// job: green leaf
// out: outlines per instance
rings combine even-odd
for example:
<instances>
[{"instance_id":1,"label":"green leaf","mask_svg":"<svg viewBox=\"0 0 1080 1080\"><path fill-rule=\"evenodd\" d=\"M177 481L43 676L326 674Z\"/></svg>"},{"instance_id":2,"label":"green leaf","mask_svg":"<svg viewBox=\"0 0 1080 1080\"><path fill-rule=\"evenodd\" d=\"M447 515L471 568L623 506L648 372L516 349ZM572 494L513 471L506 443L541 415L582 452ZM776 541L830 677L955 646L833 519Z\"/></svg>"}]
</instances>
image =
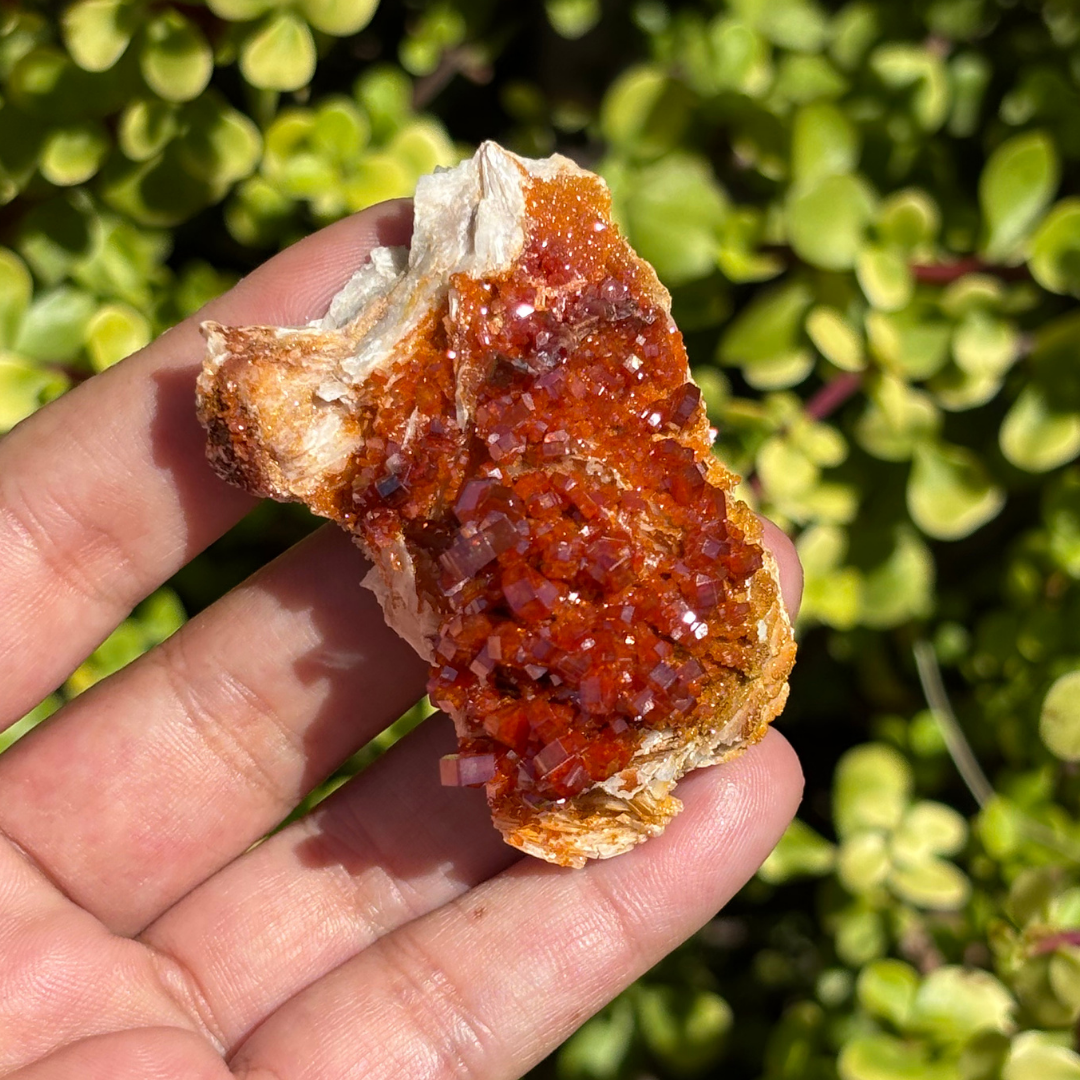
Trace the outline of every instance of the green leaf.
<instances>
[{"instance_id":1,"label":"green leaf","mask_svg":"<svg viewBox=\"0 0 1080 1080\"><path fill-rule=\"evenodd\" d=\"M114 303L102 306L89 321L86 331L86 346L94 371L102 371L147 345L153 336L151 327L145 316L128 305Z\"/></svg>"},{"instance_id":2,"label":"green leaf","mask_svg":"<svg viewBox=\"0 0 1080 1080\"><path fill-rule=\"evenodd\" d=\"M917 447L932 439L941 428L941 414L928 395L911 387L905 381L884 373L870 384L866 409L856 423L855 432L860 445L872 455L887 461L901 461L909 459Z\"/></svg>"},{"instance_id":3,"label":"green leaf","mask_svg":"<svg viewBox=\"0 0 1080 1080\"><path fill-rule=\"evenodd\" d=\"M0 433L6 432L34 412L43 404L63 392L67 387L67 380L59 373L42 368L31 362L15 355L0 353Z\"/></svg>"},{"instance_id":4,"label":"green leaf","mask_svg":"<svg viewBox=\"0 0 1080 1080\"><path fill-rule=\"evenodd\" d=\"M1052 292L1080 296L1080 198L1063 199L1051 210L1035 233L1032 241L1029 265L1032 275L1040 285Z\"/></svg>"},{"instance_id":5,"label":"green leaf","mask_svg":"<svg viewBox=\"0 0 1080 1080\"><path fill-rule=\"evenodd\" d=\"M36 295L24 318L14 345L18 352L45 362L63 362L71 359L82 349L87 325L97 306L93 297L86 292L64 284Z\"/></svg>"},{"instance_id":6,"label":"green leaf","mask_svg":"<svg viewBox=\"0 0 1080 1080\"><path fill-rule=\"evenodd\" d=\"M77 206L67 196L43 202L30 210L22 222L16 246L36 276L47 285L56 284L71 274L76 264L89 255L92 241L89 216L81 205Z\"/></svg>"},{"instance_id":7,"label":"green leaf","mask_svg":"<svg viewBox=\"0 0 1080 1080\"><path fill-rule=\"evenodd\" d=\"M639 65L628 69L613 82L605 95L600 112L600 128L605 139L613 146L629 156L641 158L655 158L676 146L689 118L689 94L685 88L671 80L661 68L651 65Z\"/></svg>"},{"instance_id":8,"label":"green leaf","mask_svg":"<svg viewBox=\"0 0 1080 1080\"><path fill-rule=\"evenodd\" d=\"M258 129L246 115L227 105L215 95L206 94L185 110L190 128L175 144L179 159L191 174L222 194L234 183L250 174L258 162L262 147L262 141Z\"/></svg>"},{"instance_id":9,"label":"green leaf","mask_svg":"<svg viewBox=\"0 0 1080 1080\"><path fill-rule=\"evenodd\" d=\"M812 292L804 282L795 280L758 293L737 316L721 339L718 350L718 359L725 365L742 367L751 385L768 384L768 374L779 370L788 375L800 376L796 382L808 375L813 363L813 356L801 341L802 320L812 301ZM764 379L754 378L760 371Z\"/></svg>"},{"instance_id":10,"label":"green leaf","mask_svg":"<svg viewBox=\"0 0 1080 1080\"><path fill-rule=\"evenodd\" d=\"M315 71L316 59L315 44L308 26L295 14L286 10L271 14L245 38L240 48L239 61L241 73L250 84L261 89L287 92L297 90L309 83Z\"/></svg>"},{"instance_id":11,"label":"green leaf","mask_svg":"<svg viewBox=\"0 0 1080 1080\"><path fill-rule=\"evenodd\" d=\"M572 1080L615 1080L631 1048L636 1026L634 1008L627 994L619 997L598 1015L585 1023L558 1051L559 1074Z\"/></svg>"},{"instance_id":12,"label":"green leaf","mask_svg":"<svg viewBox=\"0 0 1080 1080\"><path fill-rule=\"evenodd\" d=\"M391 65L375 65L368 69L356 82L353 93L355 99L366 112L371 124L372 136L375 140L385 141L411 116L412 84L406 74L398 67Z\"/></svg>"},{"instance_id":13,"label":"green leaf","mask_svg":"<svg viewBox=\"0 0 1080 1080\"><path fill-rule=\"evenodd\" d=\"M798 52L816 53L823 47L828 36L828 19L826 13L813 0L733 0L731 6L734 11L775 45Z\"/></svg>"},{"instance_id":14,"label":"green leaf","mask_svg":"<svg viewBox=\"0 0 1080 1080\"><path fill-rule=\"evenodd\" d=\"M1080 1080L1080 1056L1072 1050L1049 1041L1044 1032L1026 1031L1019 1034L1013 1041L1011 1049L1001 1074L1002 1080Z\"/></svg>"},{"instance_id":15,"label":"green leaf","mask_svg":"<svg viewBox=\"0 0 1080 1080\"><path fill-rule=\"evenodd\" d=\"M959 852L966 843L968 832L966 819L946 804L921 800L908 809L894 833L891 842L891 848L894 858L906 862L917 862L930 855L950 856Z\"/></svg>"},{"instance_id":16,"label":"green leaf","mask_svg":"<svg viewBox=\"0 0 1080 1080\"><path fill-rule=\"evenodd\" d=\"M299 0L299 9L307 20L315 29L327 34L340 37L347 36L357 33L369 23L378 7L379 0Z\"/></svg>"},{"instance_id":17,"label":"green leaf","mask_svg":"<svg viewBox=\"0 0 1080 1080\"><path fill-rule=\"evenodd\" d=\"M781 884L798 877L807 876L820 876L831 872L836 862L836 847L796 817L791 823L772 852L758 871L758 877L771 884Z\"/></svg>"},{"instance_id":18,"label":"green leaf","mask_svg":"<svg viewBox=\"0 0 1080 1080\"><path fill-rule=\"evenodd\" d=\"M895 546L883 561L863 573L861 624L876 629L884 629L898 626L913 619L929 617L934 608L935 561L927 545L910 528L898 528Z\"/></svg>"},{"instance_id":19,"label":"green leaf","mask_svg":"<svg viewBox=\"0 0 1080 1080\"><path fill-rule=\"evenodd\" d=\"M136 162L147 161L159 154L164 148L180 131L179 112L173 103L150 98L135 101L126 107L120 118L118 133L118 142L121 149L128 158Z\"/></svg>"},{"instance_id":20,"label":"green leaf","mask_svg":"<svg viewBox=\"0 0 1080 1080\"><path fill-rule=\"evenodd\" d=\"M816 103L802 107L796 112L792 126L791 170L793 182L812 185L828 176L851 173L858 164L860 145L858 132L840 109L828 103Z\"/></svg>"},{"instance_id":21,"label":"green leaf","mask_svg":"<svg viewBox=\"0 0 1080 1080\"><path fill-rule=\"evenodd\" d=\"M974 311L964 316L954 335L952 347L954 357L960 368L974 376L985 376L998 379L1006 373L1020 355L1020 336L1016 325L1011 321L978 311Z\"/></svg>"},{"instance_id":22,"label":"green leaf","mask_svg":"<svg viewBox=\"0 0 1080 1080\"><path fill-rule=\"evenodd\" d=\"M910 801L913 781L910 766L900 753L884 744L870 743L849 750L840 760L834 775L833 796L833 816L838 835L845 837L865 829L893 829L900 821Z\"/></svg>"},{"instance_id":23,"label":"green leaf","mask_svg":"<svg viewBox=\"0 0 1080 1080\"><path fill-rule=\"evenodd\" d=\"M772 67L768 42L755 30L744 22L721 14L709 22L708 33L711 61L711 73L716 91L729 90L755 98L766 92L772 80Z\"/></svg>"},{"instance_id":24,"label":"green leaf","mask_svg":"<svg viewBox=\"0 0 1080 1080\"><path fill-rule=\"evenodd\" d=\"M905 256L896 249L868 243L859 251L856 262L856 275L860 286L872 306L883 311L896 311L906 307L911 300L914 292L914 279Z\"/></svg>"},{"instance_id":25,"label":"green leaf","mask_svg":"<svg viewBox=\"0 0 1080 1080\"><path fill-rule=\"evenodd\" d=\"M650 1051L669 1069L682 1073L697 1073L713 1064L720 1056L733 1021L732 1009L724 999L712 991L670 986L650 986L638 985L636 1000L641 1032Z\"/></svg>"},{"instance_id":26,"label":"green leaf","mask_svg":"<svg viewBox=\"0 0 1080 1080\"><path fill-rule=\"evenodd\" d=\"M282 0L206 0L207 7L220 18L231 21L247 21L252 20L280 6Z\"/></svg>"},{"instance_id":27,"label":"green leaf","mask_svg":"<svg viewBox=\"0 0 1080 1080\"><path fill-rule=\"evenodd\" d=\"M870 63L872 69L887 87L907 93L911 115L923 131L932 132L941 127L947 117L950 97L947 73L942 59L930 47L890 42L877 48L872 55Z\"/></svg>"},{"instance_id":28,"label":"green leaf","mask_svg":"<svg viewBox=\"0 0 1080 1080\"><path fill-rule=\"evenodd\" d=\"M406 196L411 194L415 181L399 160L387 154L367 154L361 159L352 175L347 180L343 190L348 210L353 212L387 199Z\"/></svg>"},{"instance_id":29,"label":"green leaf","mask_svg":"<svg viewBox=\"0 0 1080 1080\"><path fill-rule=\"evenodd\" d=\"M989 972L955 966L942 966L931 971L921 983L913 1001L910 1020L912 1028L926 1033L943 1043L961 1043L983 1031L1009 1032L1015 1003L1005 986Z\"/></svg>"},{"instance_id":30,"label":"green leaf","mask_svg":"<svg viewBox=\"0 0 1080 1080\"><path fill-rule=\"evenodd\" d=\"M837 1060L837 1072L841 1080L955 1080L955 1073L947 1063L935 1064L930 1061L925 1047L917 1043L905 1042L886 1035L864 1035L860 1034L845 1042Z\"/></svg>"},{"instance_id":31,"label":"green leaf","mask_svg":"<svg viewBox=\"0 0 1080 1080\"><path fill-rule=\"evenodd\" d=\"M1042 703L1039 722L1039 732L1043 742L1054 755L1062 760L1071 762L1080 761L1080 669L1060 676L1051 686Z\"/></svg>"},{"instance_id":32,"label":"green leaf","mask_svg":"<svg viewBox=\"0 0 1080 1080\"><path fill-rule=\"evenodd\" d=\"M787 234L797 255L807 262L822 269L843 270L852 268L875 209L875 195L867 183L854 174L829 175L814 183L792 187L786 203Z\"/></svg>"},{"instance_id":33,"label":"green leaf","mask_svg":"<svg viewBox=\"0 0 1080 1080\"><path fill-rule=\"evenodd\" d=\"M870 1014L886 1021L902 1031L906 1027L920 979L918 973L908 964L896 959L881 959L866 965L859 974L856 984L856 991L860 1004Z\"/></svg>"},{"instance_id":34,"label":"green leaf","mask_svg":"<svg viewBox=\"0 0 1080 1080\"><path fill-rule=\"evenodd\" d=\"M33 292L33 282L29 271L21 259L9 249L0 247L0 350L11 347L18 333L21 322L31 300Z\"/></svg>"},{"instance_id":35,"label":"green leaf","mask_svg":"<svg viewBox=\"0 0 1080 1080\"><path fill-rule=\"evenodd\" d=\"M86 71L101 72L112 68L128 47L136 24L133 9L128 0L79 0L66 9L61 19L61 27L64 44L75 63Z\"/></svg>"},{"instance_id":36,"label":"green leaf","mask_svg":"<svg viewBox=\"0 0 1080 1080\"><path fill-rule=\"evenodd\" d=\"M926 379L936 374L947 363L952 332L951 324L917 302L900 312L888 313L870 310L865 320L868 341L871 350L881 363L895 374L912 379Z\"/></svg>"},{"instance_id":37,"label":"green leaf","mask_svg":"<svg viewBox=\"0 0 1080 1080\"><path fill-rule=\"evenodd\" d=\"M212 50L198 27L174 9L167 9L147 24L143 43L139 56L139 66L147 85L164 100L175 102L189 101L197 97L206 87L213 72L214 63Z\"/></svg>"},{"instance_id":38,"label":"green leaf","mask_svg":"<svg viewBox=\"0 0 1080 1080\"><path fill-rule=\"evenodd\" d=\"M964 447L927 444L916 448L907 487L907 505L913 521L926 534L937 539L956 540L969 535L998 515L1005 503L1005 495L1002 489L991 481L978 458Z\"/></svg>"},{"instance_id":39,"label":"green leaf","mask_svg":"<svg viewBox=\"0 0 1080 1080\"><path fill-rule=\"evenodd\" d=\"M888 883L897 896L916 907L944 911L957 910L965 905L970 895L970 883L966 875L950 862L936 858L929 858L915 863L894 865L889 875Z\"/></svg>"},{"instance_id":40,"label":"green leaf","mask_svg":"<svg viewBox=\"0 0 1080 1080\"><path fill-rule=\"evenodd\" d=\"M1056 409L1043 386L1037 383L1030 383L1023 388L1003 420L999 436L1000 448L1006 459L1015 466L1030 472L1046 472L1068 462L1080 454L1080 411Z\"/></svg>"},{"instance_id":41,"label":"green leaf","mask_svg":"<svg viewBox=\"0 0 1080 1080\"><path fill-rule=\"evenodd\" d=\"M940 212L932 197L922 189L908 188L894 193L883 199L879 207L876 224L878 234L882 242L888 246L906 253L925 252L936 238L941 226Z\"/></svg>"},{"instance_id":42,"label":"green leaf","mask_svg":"<svg viewBox=\"0 0 1080 1080\"><path fill-rule=\"evenodd\" d=\"M348 164L355 161L368 145L371 133L367 118L350 99L342 96L335 96L322 99L313 116L309 130L311 146L339 164ZM436 158L425 171L431 171L436 165L447 163Z\"/></svg>"},{"instance_id":43,"label":"green leaf","mask_svg":"<svg viewBox=\"0 0 1080 1080\"><path fill-rule=\"evenodd\" d=\"M860 335L837 309L820 305L810 310L805 323L806 332L815 346L831 363L845 371L862 371L866 365L863 343Z\"/></svg>"},{"instance_id":44,"label":"green leaf","mask_svg":"<svg viewBox=\"0 0 1080 1080\"><path fill-rule=\"evenodd\" d=\"M599 0L545 0L545 10L551 26L560 36L569 40L575 40L583 36L595 27L601 18L601 9Z\"/></svg>"},{"instance_id":45,"label":"green leaf","mask_svg":"<svg viewBox=\"0 0 1080 1080\"><path fill-rule=\"evenodd\" d=\"M720 230L727 212L727 198L717 183L707 162L693 155L675 152L639 171L621 201L621 215L631 242L640 255L651 263L664 282L673 287L706 276L715 269Z\"/></svg>"},{"instance_id":46,"label":"green leaf","mask_svg":"<svg viewBox=\"0 0 1080 1080\"><path fill-rule=\"evenodd\" d=\"M840 846L837 864L837 877L841 884L850 892L856 895L869 892L884 882L890 871L890 865L887 840L884 833L876 830L863 830L848 837Z\"/></svg>"},{"instance_id":47,"label":"green leaf","mask_svg":"<svg viewBox=\"0 0 1080 1080\"><path fill-rule=\"evenodd\" d=\"M1050 136L1036 131L1014 136L1000 145L989 158L979 181L979 202L984 221L983 253L988 260L995 261L1013 256L1052 199L1059 182L1060 168L1056 151Z\"/></svg>"},{"instance_id":48,"label":"green leaf","mask_svg":"<svg viewBox=\"0 0 1080 1080\"><path fill-rule=\"evenodd\" d=\"M105 126L98 122L87 122L81 124L57 128L51 131L43 147L39 168L45 179L58 186L72 186L84 183L96 174L110 147L110 139Z\"/></svg>"},{"instance_id":49,"label":"green leaf","mask_svg":"<svg viewBox=\"0 0 1080 1080\"><path fill-rule=\"evenodd\" d=\"M401 127L386 147L386 152L403 164L412 174L414 181L440 167L450 166L458 160L459 155L444 128L432 118L419 118Z\"/></svg>"}]
</instances>

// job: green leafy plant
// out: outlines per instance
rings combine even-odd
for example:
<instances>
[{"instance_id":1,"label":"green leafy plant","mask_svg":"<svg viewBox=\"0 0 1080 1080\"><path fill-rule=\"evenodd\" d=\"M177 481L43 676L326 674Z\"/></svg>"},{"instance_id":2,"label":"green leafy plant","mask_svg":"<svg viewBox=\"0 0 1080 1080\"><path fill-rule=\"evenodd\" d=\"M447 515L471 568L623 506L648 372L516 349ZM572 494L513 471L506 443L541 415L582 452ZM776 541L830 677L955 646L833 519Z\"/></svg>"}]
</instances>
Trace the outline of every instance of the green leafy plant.
<instances>
[{"instance_id":1,"label":"green leafy plant","mask_svg":"<svg viewBox=\"0 0 1080 1080\"><path fill-rule=\"evenodd\" d=\"M0 433L193 311L278 247L373 202L410 193L418 177L491 136L524 153L566 152L607 177L618 221L668 285L717 434L717 452L744 476L740 493L794 534L806 571L799 663L783 728L803 755L809 784L804 810L755 880L705 931L585 1025L537 1074L579 1080L726 1075L779 1080L1026 1080L1080 1076L1080 890L1080 311L1080 13L1064 0L834 0L638 0L623 5L571 0L524 5L488 0L208 0L204 3L82 0L5 6L0 17ZM140 607L62 687L2 737L1 750L70 698L162 640L185 618L311 526L295 509L265 507ZM422 704L309 797L306 808L427 716Z\"/></svg>"}]
</instances>

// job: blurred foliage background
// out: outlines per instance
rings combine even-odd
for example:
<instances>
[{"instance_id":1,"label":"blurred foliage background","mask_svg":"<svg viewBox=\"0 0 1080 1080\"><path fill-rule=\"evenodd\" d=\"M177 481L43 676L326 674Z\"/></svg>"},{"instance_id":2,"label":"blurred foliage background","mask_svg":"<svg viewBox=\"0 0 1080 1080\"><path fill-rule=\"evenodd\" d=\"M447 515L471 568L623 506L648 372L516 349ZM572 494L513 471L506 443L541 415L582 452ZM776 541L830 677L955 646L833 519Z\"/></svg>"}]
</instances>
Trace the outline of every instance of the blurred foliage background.
<instances>
[{"instance_id":1,"label":"blurred foliage background","mask_svg":"<svg viewBox=\"0 0 1080 1080\"><path fill-rule=\"evenodd\" d=\"M1080 466L1080 5L1074 0L672 0L503 0L189 0L80 0L0 6L0 433L69 387L125 357L296 237L384 198L409 194L420 174L457 160L489 136L525 154L566 153L608 178L622 226L669 286L726 460L744 475L744 495L794 533L807 573L799 662L783 728L804 759L809 788L801 815L753 883L704 931L589 1022L536 1073L565 1080L637 1080L718 1075L779 1080L1059 1080L1080 1077ZM0 738L0 749L71 697L139 655L311 526L302 511L266 505L144 603L49 700ZM331 781L338 784L428 712L422 704Z\"/></svg>"}]
</instances>

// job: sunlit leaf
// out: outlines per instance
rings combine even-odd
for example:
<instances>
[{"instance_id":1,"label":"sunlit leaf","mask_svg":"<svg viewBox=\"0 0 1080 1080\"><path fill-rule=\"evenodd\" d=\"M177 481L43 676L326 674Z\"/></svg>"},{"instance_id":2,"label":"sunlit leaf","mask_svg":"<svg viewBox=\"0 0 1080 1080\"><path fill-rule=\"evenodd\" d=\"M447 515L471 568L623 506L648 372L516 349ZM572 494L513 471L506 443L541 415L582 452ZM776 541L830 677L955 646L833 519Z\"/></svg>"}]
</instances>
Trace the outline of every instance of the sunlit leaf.
<instances>
[{"instance_id":1,"label":"sunlit leaf","mask_svg":"<svg viewBox=\"0 0 1080 1080\"><path fill-rule=\"evenodd\" d=\"M1043 700L1039 722L1039 731L1044 744L1060 759L1071 762L1080 761L1080 669L1060 676L1052 685Z\"/></svg>"},{"instance_id":2,"label":"sunlit leaf","mask_svg":"<svg viewBox=\"0 0 1080 1080\"><path fill-rule=\"evenodd\" d=\"M1002 453L1013 465L1031 472L1044 472L1056 468L1080 455L1080 411L1055 408L1052 398L1039 383L1030 383L1023 388L1002 422L999 440Z\"/></svg>"},{"instance_id":3,"label":"sunlit leaf","mask_svg":"<svg viewBox=\"0 0 1080 1080\"><path fill-rule=\"evenodd\" d=\"M88 71L98 72L107 70L113 66L129 45L136 23L134 6L126 0L79 0L66 9L61 19L61 25L64 43L70 55L79 66Z\"/></svg>"},{"instance_id":4,"label":"sunlit leaf","mask_svg":"<svg viewBox=\"0 0 1080 1080\"><path fill-rule=\"evenodd\" d=\"M239 55L240 68L244 78L254 86L266 90L289 91L298 90L310 81L315 70L316 56L315 44L307 24L296 15L286 10L270 15L244 39Z\"/></svg>"},{"instance_id":5,"label":"sunlit leaf","mask_svg":"<svg viewBox=\"0 0 1080 1080\"><path fill-rule=\"evenodd\" d=\"M842 270L851 268L864 241L866 230L874 214L876 199L872 190L864 180L851 174L828 175L817 182L792 188L786 204L787 230L792 246L798 255L812 265L825 269Z\"/></svg>"},{"instance_id":6,"label":"sunlit leaf","mask_svg":"<svg viewBox=\"0 0 1080 1080\"><path fill-rule=\"evenodd\" d=\"M151 327L145 316L128 305L120 304L107 304L97 310L86 326L86 348L93 368L97 371L102 371L147 345L153 336Z\"/></svg>"},{"instance_id":7,"label":"sunlit leaf","mask_svg":"<svg viewBox=\"0 0 1080 1080\"><path fill-rule=\"evenodd\" d=\"M907 487L907 505L913 521L928 535L937 539L954 540L968 535L998 515L1005 503L1004 491L990 479L983 465L971 451L963 447L927 444L916 447Z\"/></svg>"},{"instance_id":8,"label":"sunlit leaf","mask_svg":"<svg viewBox=\"0 0 1080 1080\"><path fill-rule=\"evenodd\" d=\"M1058 203L1045 218L1032 238L1029 266L1033 276L1044 288L1057 293L1080 295L1080 198L1067 198Z\"/></svg>"},{"instance_id":9,"label":"sunlit leaf","mask_svg":"<svg viewBox=\"0 0 1080 1080\"><path fill-rule=\"evenodd\" d=\"M1009 138L996 149L987 162L979 181L979 202L985 225L983 249L987 259L995 260L1009 257L1023 241L1050 202L1058 186L1060 167L1052 140L1044 132L1029 132Z\"/></svg>"},{"instance_id":10,"label":"sunlit leaf","mask_svg":"<svg viewBox=\"0 0 1080 1080\"><path fill-rule=\"evenodd\" d=\"M198 96L205 88L213 71L213 55L210 46L197 26L171 7L155 17L146 25L144 40L139 55L139 66L144 78L151 89L165 100L175 102L189 101Z\"/></svg>"},{"instance_id":11,"label":"sunlit leaf","mask_svg":"<svg viewBox=\"0 0 1080 1080\"><path fill-rule=\"evenodd\" d=\"M379 0L298 0L299 10L314 28L324 33L336 36L347 36L357 33L369 23L378 7Z\"/></svg>"},{"instance_id":12,"label":"sunlit leaf","mask_svg":"<svg viewBox=\"0 0 1080 1080\"><path fill-rule=\"evenodd\" d=\"M833 800L833 816L838 834L843 837L870 828L892 829L899 823L910 799L913 780L909 764L899 752L885 745L870 743L851 749L841 758L834 775Z\"/></svg>"}]
</instances>

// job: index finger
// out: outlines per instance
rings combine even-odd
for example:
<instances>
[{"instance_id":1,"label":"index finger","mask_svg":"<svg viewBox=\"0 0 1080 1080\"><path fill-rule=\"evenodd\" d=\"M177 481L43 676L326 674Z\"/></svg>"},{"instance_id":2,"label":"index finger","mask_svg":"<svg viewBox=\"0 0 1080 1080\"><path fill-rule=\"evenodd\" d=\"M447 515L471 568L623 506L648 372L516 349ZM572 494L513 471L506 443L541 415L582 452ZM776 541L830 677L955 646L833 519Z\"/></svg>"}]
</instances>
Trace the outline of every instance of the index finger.
<instances>
[{"instance_id":1,"label":"index finger","mask_svg":"<svg viewBox=\"0 0 1080 1080\"><path fill-rule=\"evenodd\" d=\"M0 702L0 731L52 691L110 633L138 602L237 521L255 503L251 497L222 483L204 462L203 434L195 418L194 383L204 351L197 324L207 316L224 322L296 325L322 314L330 298L375 246L407 243L411 229L411 206L399 199L356 214L300 242L258 268L233 289L123 363L91 379L22 423L0 441L0 603L5 617L0 626L0 680L7 690Z\"/></svg>"}]
</instances>

